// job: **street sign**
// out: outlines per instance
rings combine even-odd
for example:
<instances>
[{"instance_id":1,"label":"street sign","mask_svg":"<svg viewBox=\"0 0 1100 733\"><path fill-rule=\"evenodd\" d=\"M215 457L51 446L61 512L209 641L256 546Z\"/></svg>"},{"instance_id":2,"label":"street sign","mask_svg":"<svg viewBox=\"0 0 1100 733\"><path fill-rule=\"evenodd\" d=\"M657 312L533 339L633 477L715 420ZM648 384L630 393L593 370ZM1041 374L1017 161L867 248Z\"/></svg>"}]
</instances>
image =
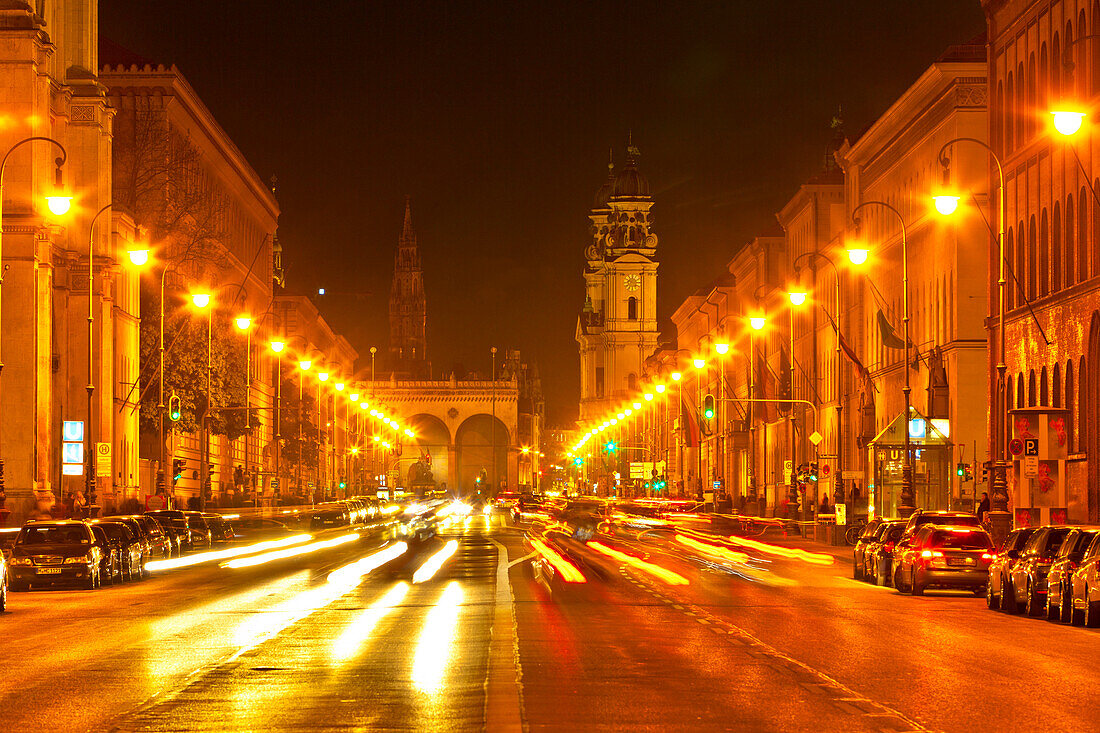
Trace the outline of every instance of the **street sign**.
<instances>
[{"instance_id":1,"label":"street sign","mask_svg":"<svg viewBox=\"0 0 1100 733\"><path fill-rule=\"evenodd\" d=\"M819 445L823 440L823 436L815 430L809 437L810 442L815 446Z\"/></svg>"},{"instance_id":2,"label":"street sign","mask_svg":"<svg viewBox=\"0 0 1100 733\"><path fill-rule=\"evenodd\" d=\"M83 464L83 444L78 442L73 443L67 442L62 444L62 463L67 464Z\"/></svg>"},{"instance_id":3,"label":"street sign","mask_svg":"<svg viewBox=\"0 0 1100 733\"><path fill-rule=\"evenodd\" d=\"M789 485L791 482L793 471L784 471L783 474L784 480L783 478L783 483Z\"/></svg>"},{"instance_id":4,"label":"street sign","mask_svg":"<svg viewBox=\"0 0 1100 733\"><path fill-rule=\"evenodd\" d=\"M820 469L823 476L829 476L831 472L831 466L828 464L823 464Z\"/></svg>"},{"instance_id":5,"label":"street sign","mask_svg":"<svg viewBox=\"0 0 1100 733\"><path fill-rule=\"evenodd\" d=\"M66 442L82 442L84 439L84 425L83 421L63 421L62 426L62 440Z\"/></svg>"},{"instance_id":6,"label":"street sign","mask_svg":"<svg viewBox=\"0 0 1100 733\"><path fill-rule=\"evenodd\" d=\"M848 480L862 480L864 477L864 472L859 470L842 470L842 478Z\"/></svg>"},{"instance_id":7,"label":"street sign","mask_svg":"<svg viewBox=\"0 0 1100 733\"><path fill-rule=\"evenodd\" d=\"M793 472L793 460L784 460L784 467L783 469L785 473L789 473Z\"/></svg>"},{"instance_id":8,"label":"street sign","mask_svg":"<svg viewBox=\"0 0 1100 733\"><path fill-rule=\"evenodd\" d=\"M1024 450L1023 455L1026 457L1038 457L1039 453L1039 442L1037 438L1028 438L1024 440Z\"/></svg>"},{"instance_id":9,"label":"street sign","mask_svg":"<svg viewBox=\"0 0 1100 733\"><path fill-rule=\"evenodd\" d=\"M272 489L278 489L279 487L279 479L277 478L272 478L270 483Z\"/></svg>"},{"instance_id":10,"label":"street sign","mask_svg":"<svg viewBox=\"0 0 1100 733\"><path fill-rule=\"evenodd\" d=\"M656 468L654 462L630 462L630 479L646 479L651 477Z\"/></svg>"},{"instance_id":11,"label":"street sign","mask_svg":"<svg viewBox=\"0 0 1100 733\"><path fill-rule=\"evenodd\" d=\"M110 477L112 473L112 447L110 443L103 442L101 443L96 443L96 477Z\"/></svg>"},{"instance_id":12,"label":"street sign","mask_svg":"<svg viewBox=\"0 0 1100 733\"><path fill-rule=\"evenodd\" d=\"M1010 440L1008 445L1010 453L1015 456L1019 456L1023 454L1024 448L1023 440L1016 438Z\"/></svg>"},{"instance_id":13,"label":"street sign","mask_svg":"<svg viewBox=\"0 0 1100 733\"><path fill-rule=\"evenodd\" d=\"M83 475L83 464L62 464L62 475L79 476Z\"/></svg>"},{"instance_id":14,"label":"street sign","mask_svg":"<svg viewBox=\"0 0 1100 733\"><path fill-rule=\"evenodd\" d=\"M1039 472L1039 460L1037 456L1025 456L1022 461L1023 475L1028 478L1033 478L1038 476Z\"/></svg>"},{"instance_id":15,"label":"street sign","mask_svg":"<svg viewBox=\"0 0 1100 733\"><path fill-rule=\"evenodd\" d=\"M837 503L834 507L835 524L839 526L846 525L846 505L842 503Z\"/></svg>"}]
</instances>

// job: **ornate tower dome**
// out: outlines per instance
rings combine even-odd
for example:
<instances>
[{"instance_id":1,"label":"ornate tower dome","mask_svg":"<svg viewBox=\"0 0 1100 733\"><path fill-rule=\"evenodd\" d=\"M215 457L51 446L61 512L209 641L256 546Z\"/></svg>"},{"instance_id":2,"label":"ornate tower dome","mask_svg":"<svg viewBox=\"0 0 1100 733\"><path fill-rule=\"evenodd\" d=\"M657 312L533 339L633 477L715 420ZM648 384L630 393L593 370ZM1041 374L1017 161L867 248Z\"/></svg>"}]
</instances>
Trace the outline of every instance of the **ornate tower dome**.
<instances>
[{"instance_id":1,"label":"ornate tower dome","mask_svg":"<svg viewBox=\"0 0 1100 733\"><path fill-rule=\"evenodd\" d=\"M638 148L629 144L626 165L614 178L611 196L615 198L644 198L650 196L650 187L647 179L636 169L636 159L641 156Z\"/></svg>"}]
</instances>

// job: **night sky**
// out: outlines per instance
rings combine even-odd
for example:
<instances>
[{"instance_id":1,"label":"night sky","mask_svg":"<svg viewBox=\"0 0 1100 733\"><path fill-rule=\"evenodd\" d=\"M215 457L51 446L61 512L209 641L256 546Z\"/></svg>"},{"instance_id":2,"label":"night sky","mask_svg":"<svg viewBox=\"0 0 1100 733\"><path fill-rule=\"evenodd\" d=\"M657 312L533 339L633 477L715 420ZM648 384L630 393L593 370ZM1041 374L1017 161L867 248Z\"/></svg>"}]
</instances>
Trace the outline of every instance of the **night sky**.
<instances>
[{"instance_id":1,"label":"night sky","mask_svg":"<svg viewBox=\"0 0 1100 733\"><path fill-rule=\"evenodd\" d=\"M844 0L840 2L457 2L157 0L100 0L100 34L156 62L177 65L263 179L279 176L280 234L291 292L331 292L320 305L326 317L369 361L369 346L388 346L388 296L405 195L411 194L428 295L428 352L437 376L455 367L489 372L489 347L518 348L540 367L550 424L564 424L576 418L579 384L575 321L583 299L581 273L591 199L605 176L609 147L622 162L629 130L642 154L639 166L653 185L660 261L659 302L666 341L674 337L668 317L687 294L714 278L743 243L772 226L775 212L823 163L831 119L841 104L848 133L855 134L876 118L948 45L970 41L985 28L978 0Z\"/></svg>"}]
</instances>

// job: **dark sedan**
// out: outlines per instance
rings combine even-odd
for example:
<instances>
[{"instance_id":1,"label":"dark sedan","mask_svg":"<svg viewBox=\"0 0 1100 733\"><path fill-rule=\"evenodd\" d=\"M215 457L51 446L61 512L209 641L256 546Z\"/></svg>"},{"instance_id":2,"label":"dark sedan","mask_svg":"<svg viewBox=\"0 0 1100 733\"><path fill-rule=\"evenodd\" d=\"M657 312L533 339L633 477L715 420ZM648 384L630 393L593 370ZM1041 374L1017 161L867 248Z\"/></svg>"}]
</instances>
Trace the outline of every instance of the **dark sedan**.
<instances>
[{"instance_id":1,"label":"dark sedan","mask_svg":"<svg viewBox=\"0 0 1100 733\"><path fill-rule=\"evenodd\" d=\"M965 526L980 527L981 523L975 514L957 511L943 511L939 510L933 511L917 509L909 518L902 536L902 541L907 540L915 534L918 529L927 524L934 524L942 526L951 526L960 527Z\"/></svg>"},{"instance_id":2,"label":"dark sedan","mask_svg":"<svg viewBox=\"0 0 1100 733\"><path fill-rule=\"evenodd\" d=\"M145 512L146 516L152 516L171 537L178 557L184 552L192 549L190 527L187 519L181 510L152 510Z\"/></svg>"},{"instance_id":3,"label":"dark sedan","mask_svg":"<svg viewBox=\"0 0 1100 733\"><path fill-rule=\"evenodd\" d=\"M234 537L234 531L230 522L221 515L216 513L203 513L202 516L206 522L211 532L214 543L222 543L232 541Z\"/></svg>"},{"instance_id":4,"label":"dark sedan","mask_svg":"<svg viewBox=\"0 0 1100 733\"><path fill-rule=\"evenodd\" d=\"M1100 626L1100 534L1098 534L1086 550L1078 567L1071 576L1071 596L1070 603L1072 624L1090 627Z\"/></svg>"},{"instance_id":5,"label":"dark sedan","mask_svg":"<svg viewBox=\"0 0 1100 733\"><path fill-rule=\"evenodd\" d=\"M144 543L136 536L128 524L109 518L92 520L90 523L95 527L100 527L105 533L110 543L115 550L118 558L120 578L124 582L129 582L140 575L142 557L144 550Z\"/></svg>"},{"instance_id":6,"label":"dark sedan","mask_svg":"<svg viewBox=\"0 0 1100 733\"><path fill-rule=\"evenodd\" d=\"M345 526L350 525L350 517L347 508L339 504L333 504L331 505L323 505L317 508L312 514L310 520L310 529L321 529Z\"/></svg>"},{"instance_id":7,"label":"dark sedan","mask_svg":"<svg viewBox=\"0 0 1100 733\"><path fill-rule=\"evenodd\" d=\"M183 513L187 520L190 530L192 548L201 546L207 548L211 548L213 541L213 532L200 512L196 511L187 511Z\"/></svg>"},{"instance_id":8,"label":"dark sedan","mask_svg":"<svg viewBox=\"0 0 1100 733\"><path fill-rule=\"evenodd\" d=\"M989 569L989 582L986 595L987 605L990 609L1001 609L1007 611L1015 611L1016 595L1011 586L1011 571L1013 566L1019 558L1024 546L1037 528L1020 528L1011 531L1004 543L999 549L994 560Z\"/></svg>"},{"instance_id":9,"label":"dark sedan","mask_svg":"<svg viewBox=\"0 0 1100 733\"><path fill-rule=\"evenodd\" d=\"M22 527L13 546L11 564L11 588L15 591L23 591L33 586L52 585L59 583L77 583L88 589L99 587L102 550L98 545L90 527L82 521L60 520L29 522Z\"/></svg>"},{"instance_id":10,"label":"dark sedan","mask_svg":"<svg viewBox=\"0 0 1100 733\"><path fill-rule=\"evenodd\" d=\"M94 536L102 551L100 566L100 575L105 583L110 584L122 580L119 550L116 544L111 541L103 527L97 524L92 524L91 528Z\"/></svg>"},{"instance_id":11,"label":"dark sedan","mask_svg":"<svg viewBox=\"0 0 1100 733\"><path fill-rule=\"evenodd\" d=\"M856 542L853 548L853 578L859 580L867 580L864 570L865 566L865 556L868 545L873 541L883 520L875 518L871 520L865 525Z\"/></svg>"},{"instance_id":12,"label":"dark sedan","mask_svg":"<svg viewBox=\"0 0 1100 733\"><path fill-rule=\"evenodd\" d=\"M925 524L904 545L895 560L894 583L899 592L907 590L913 595L921 595L925 589L933 587L967 589L978 595L985 591L989 575L989 566L993 558L994 547L988 534L983 528L944 526Z\"/></svg>"},{"instance_id":13,"label":"dark sedan","mask_svg":"<svg viewBox=\"0 0 1100 733\"><path fill-rule=\"evenodd\" d=\"M1070 531L1068 526L1045 526L1034 532L1022 549L1019 559L1012 566L1009 572L1010 586L1015 594L1013 607L1017 607L1022 604L1028 616L1037 616L1046 609L1047 574L1064 540Z\"/></svg>"},{"instance_id":14,"label":"dark sedan","mask_svg":"<svg viewBox=\"0 0 1100 733\"><path fill-rule=\"evenodd\" d=\"M889 520L882 523L877 529L875 539L870 542L865 552L865 559L864 572L866 578L877 585L886 586L892 585L894 552L897 543L900 539L906 525L906 520Z\"/></svg>"},{"instance_id":15,"label":"dark sedan","mask_svg":"<svg viewBox=\"0 0 1100 733\"><path fill-rule=\"evenodd\" d=\"M1071 586L1070 582L1072 574L1078 567L1086 551L1100 531L1097 527L1074 527L1068 532L1053 562L1047 575L1046 617L1051 620L1059 620L1063 623L1071 623Z\"/></svg>"}]
</instances>

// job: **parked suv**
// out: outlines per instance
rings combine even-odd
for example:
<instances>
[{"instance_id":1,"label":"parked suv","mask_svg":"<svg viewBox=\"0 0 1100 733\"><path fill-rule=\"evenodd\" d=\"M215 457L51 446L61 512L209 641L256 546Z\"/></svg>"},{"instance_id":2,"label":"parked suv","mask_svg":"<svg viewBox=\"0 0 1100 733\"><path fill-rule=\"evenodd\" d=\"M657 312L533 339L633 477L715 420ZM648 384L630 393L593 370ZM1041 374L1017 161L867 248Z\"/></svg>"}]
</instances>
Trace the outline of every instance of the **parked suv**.
<instances>
[{"instance_id":1,"label":"parked suv","mask_svg":"<svg viewBox=\"0 0 1100 733\"><path fill-rule=\"evenodd\" d=\"M875 518L871 520L865 525L856 542L853 548L853 578L857 580L867 580L865 572L865 554L869 544L873 541L883 520Z\"/></svg>"},{"instance_id":2,"label":"parked suv","mask_svg":"<svg viewBox=\"0 0 1100 733\"><path fill-rule=\"evenodd\" d=\"M1064 623L1071 623L1071 587L1070 582L1072 574L1077 568L1090 544L1100 532L1100 528L1092 527L1074 527L1068 532L1051 566L1047 576L1046 617L1051 620L1057 619Z\"/></svg>"},{"instance_id":3,"label":"parked suv","mask_svg":"<svg viewBox=\"0 0 1100 733\"><path fill-rule=\"evenodd\" d=\"M1034 532L1022 549L1019 559L1012 566L1009 572L1011 589L1015 592L1014 607L1023 604L1028 616L1036 616L1045 610L1047 591L1047 574L1064 540L1070 531L1068 526L1045 526Z\"/></svg>"},{"instance_id":4,"label":"parked suv","mask_svg":"<svg viewBox=\"0 0 1100 733\"><path fill-rule=\"evenodd\" d=\"M152 517L162 524L172 537L180 555L184 551L189 551L193 549L190 528L188 520L184 513L179 510L152 510L144 513Z\"/></svg>"},{"instance_id":5,"label":"parked suv","mask_svg":"<svg viewBox=\"0 0 1100 733\"><path fill-rule=\"evenodd\" d=\"M921 595L928 587L960 588L967 589L979 595L985 591L994 548L988 533L981 527L962 527L925 524L908 541L895 558L894 584L899 591L907 590L913 595Z\"/></svg>"},{"instance_id":6,"label":"parked suv","mask_svg":"<svg viewBox=\"0 0 1100 733\"><path fill-rule=\"evenodd\" d=\"M27 590L33 585L52 585L58 583L75 582L90 590L100 586L100 568L103 551L86 522L73 520L29 522L21 528L12 549L11 570L11 588L15 591Z\"/></svg>"},{"instance_id":7,"label":"parked suv","mask_svg":"<svg viewBox=\"0 0 1100 733\"><path fill-rule=\"evenodd\" d=\"M917 509L909 518L902 536L903 542L913 536L918 529L927 524L936 524L942 526L952 526L959 527L963 526L980 527L981 523L976 515L971 513L955 511L931 511Z\"/></svg>"},{"instance_id":8,"label":"parked suv","mask_svg":"<svg viewBox=\"0 0 1100 733\"><path fill-rule=\"evenodd\" d=\"M1079 566L1071 577L1071 621L1076 625L1082 624L1089 627L1100 626L1100 534L1098 534L1084 554Z\"/></svg>"},{"instance_id":9,"label":"parked suv","mask_svg":"<svg viewBox=\"0 0 1100 733\"><path fill-rule=\"evenodd\" d=\"M1015 593L1011 586L1011 571L1013 566L1019 558L1024 546L1037 528L1018 528L1010 532L1004 543L998 551L996 557L989 570L989 581L986 595L988 608L1005 610L1010 612L1015 610Z\"/></svg>"},{"instance_id":10,"label":"parked suv","mask_svg":"<svg viewBox=\"0 0 1100 733\"><path fill-rule=\"evenodd\" d=\"M896 545L900 539L906 525L906 520L890 520L882 523L877 530L875 539L869 544L865 554L865 576L872 582L878 585L887 586L892 585L894 553Z\"/></svg>"}]
</instances>

